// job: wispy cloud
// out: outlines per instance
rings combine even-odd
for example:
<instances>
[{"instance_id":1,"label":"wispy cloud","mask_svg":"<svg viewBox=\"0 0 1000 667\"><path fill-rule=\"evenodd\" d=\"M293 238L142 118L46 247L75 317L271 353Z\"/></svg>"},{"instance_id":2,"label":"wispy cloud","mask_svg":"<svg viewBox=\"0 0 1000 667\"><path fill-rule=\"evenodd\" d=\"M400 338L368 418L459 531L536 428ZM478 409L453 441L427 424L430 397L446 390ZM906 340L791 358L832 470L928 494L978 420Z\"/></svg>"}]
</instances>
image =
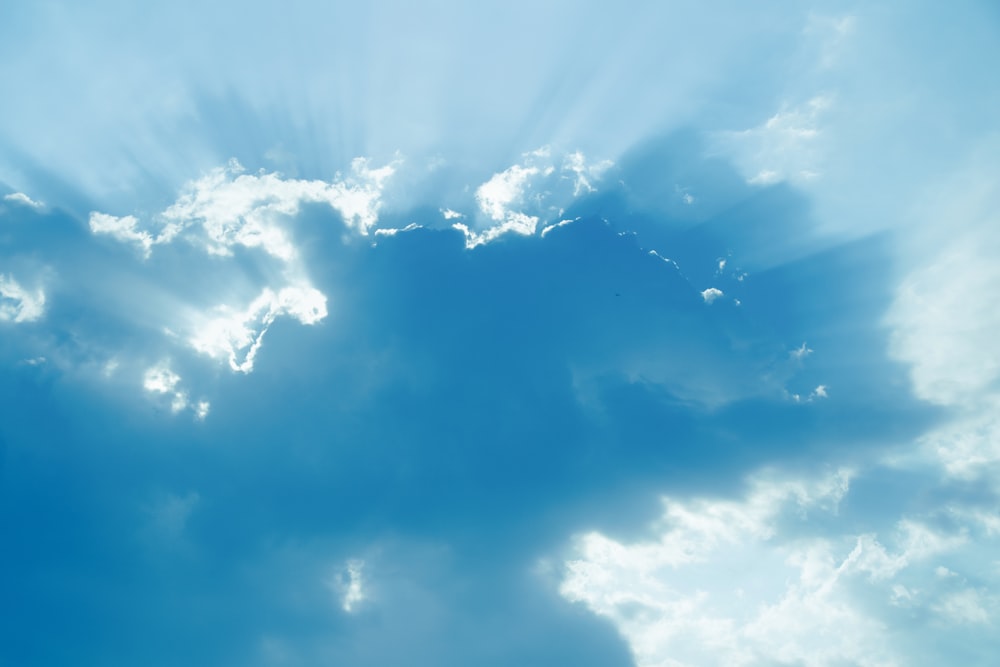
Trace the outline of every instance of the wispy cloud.
<instances>
[{"instance_id":1,"label":"wispy cloud","mask_svg":"<svg viewBox=\"0 0 1000 667\"><path fill-rule=\"evenodd\" d=\"M4 196L3 200L14 204L38 210L44 208L45 206L43 202L33 200L31 197L21 192L14 192Z\"/></svg>"},{"instance_id":2,"label":"wispy cloud","mask_svg":"<svg viewBox=\"0 0 1000 667\"><path fill-rule=\"evenodd\" d=\"M42 289L29 290L25 288L16 280L12 276L0 274L0 321L7 321L17 323L25 323L39 320L45 313L46 296Z\"/></svg>"}]
</instances>

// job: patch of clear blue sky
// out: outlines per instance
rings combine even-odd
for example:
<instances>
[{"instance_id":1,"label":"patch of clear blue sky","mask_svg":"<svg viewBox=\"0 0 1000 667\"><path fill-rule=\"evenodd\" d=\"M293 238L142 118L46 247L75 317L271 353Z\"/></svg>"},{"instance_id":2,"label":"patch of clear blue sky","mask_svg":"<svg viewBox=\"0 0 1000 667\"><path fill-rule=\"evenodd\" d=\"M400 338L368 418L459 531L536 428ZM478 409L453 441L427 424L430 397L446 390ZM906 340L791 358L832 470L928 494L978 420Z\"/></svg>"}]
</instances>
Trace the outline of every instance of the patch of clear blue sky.
<instances>
[{"instance_id":1,"label":"patch of clear blue sky","mask_svg":"<svg viewBox=\"0 0 1000 667\"><path fill-rule=\"evenodd\" d=\"M0 273L44 271L51 290L45 320L3 328L0 442L0 616L0 661L20 665L424 664L475 665L631 664L630 650L610 625L562 600L533 573L539 558L560 553L572 533L593 528L628 538L643 535L662 493L737 495L743 474L769 464L804 471L914 442L945 410L914 398L906 364L890 358L883 316L916 252L904 243L915 193L995 132L997 13L990 3L964 3L955 10L898 3L853 7L838 3L636 3L588 7L566 2L469 5L441 2L325 6L174 3L151 6L12 3L0 23L0 181L50 205L42 212L6 205L0 216ZM430 226L370 244L345 244L337 216L306 208L291 229L315 285L331 298L331 316L315 328L276 322L253 374L244 377L171 347L134 306L170 312L184 302L212 306L201 286L257 281L275 270L250 252L238 256L235 274L180 244L145 262L88 234L85 217L91 210L148 215L171 203L181 185L229 159L294 176L328 179L357 155L387 163L398 151L409 169L387 193L386 220ZM436 212L532 150L547 144L616 161L596 193L577 199L564 215L582 218L541 238L512 237L469 251ZM133 386L93 381L108 354L125 350L155 364L162 356L213 400L210 418L199 424L150 406ZM941 492L929 473L912 474L924 497L882 470L863 483L846 515L885 523ZM361 555L370 564L372 605L346 615L328 581L346 559ZM996 644L986 633L971 637L961 662L982 665ZM831 400L798 405L782 392L806 394L829 385ZM765 186L746 183L762 168L783 171L781 182ZM728 298L707 307L698 292L720 286ZM809 117L808 101L827 94L830 109ZM801 365L789 354L805 342L816 353ZM839 19L857 15L853 34L838 34ZM779 134L758 142L773 117ZM48 364L27 364L43 349Z\"/></svg>"}]
</instances>

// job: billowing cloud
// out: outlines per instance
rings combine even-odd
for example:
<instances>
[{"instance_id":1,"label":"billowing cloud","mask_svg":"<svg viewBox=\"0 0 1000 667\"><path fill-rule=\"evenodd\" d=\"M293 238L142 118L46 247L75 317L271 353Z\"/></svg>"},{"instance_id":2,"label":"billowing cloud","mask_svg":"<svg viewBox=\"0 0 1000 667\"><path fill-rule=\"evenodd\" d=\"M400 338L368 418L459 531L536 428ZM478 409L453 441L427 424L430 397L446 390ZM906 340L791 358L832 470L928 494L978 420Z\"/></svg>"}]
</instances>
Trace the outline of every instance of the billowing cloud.
<instances>
[{"instance_id":1,"label":"billowing cloud","mask_svg":"<svg viewBox=\"0 0 1000 667\"><path fill-rule=\"evenodd\" d=\"M805 479L759 477L751 480L748 492L740 499L665 499L663 517L654 525L652 540L628 544L594 532L579 537L560 588L562 595L609 619L628 641L639 667L663 666L803 664L819 667L833 664L884 665L933 664L943 656L915 655L911 642L923 632L919 625L908 629L897 625L898 608L935 614L957 624L977 625L994 621L997 599L945 582L930 587L942 558L959 563L970 531L977 530L972 523L941 529L924 519L903 517L881 538L875 532L851 533L855 522L838 519L838 508L849 494L847 473L843 471L825 477ZM988 565L973 576L997 578Z\"/></svg>"},{"instance_id":2,"label":"billowing cloud","mask_svg":"<svg viewBox=\"0 0 1000 667\"><path fill-rule=\"evenodd\" d=\"M213 315L201 316L189 341L194 349L213 358L226 359L232 370L244 373L252 372L255 359L270 326L279 316L289 316L306 325L316 324L327 316L326 297L315 288L308 286L288 286L276 292L267 288L243 310L237 310L225 305L216 308Z\"/></svg>"},{"instance_id":3,"label":"billowing cloud","mask_svg":"<svg viewBox=\"0 0 1000 667\"><path fill-rule=\"evenodd\" d=\"M42 289L29 290L25 288L16 280L12 276L0 274L0 321L19 323L38 321L45 313L46 296Z\"/></svg>"},{"instance_id":4,"label":"billowing cloud","mask_svg":"<svg viewBox=\"0 0 1000 667\"><path fill-rule=\"evenodd\" d=\"M705 303L710 304L724 296L723 291L717 288L711 287L700 292L701 296Z\"/></svg>"},{"instance_id":5,"label":"billowing cloud","mask_svg":"<svg viewBox=\"0 0 1000 667\"><path fill-rule=\"evenodd\" d=\"M363 157L352 161L350 173L345 177L338 176L330 182L315 180L287 179L276 173L247 174L240 163L232 159L227 166L214 169L202 177L187 184L175 202L143 226L135 216L117 217L97 212L91 213L90 224L92 232L109 234L119 240L138 244L148 256L152 245L169 242L182 233L211 254L231 255L233 247L259 248L269 255L287 262L295 258L296 250L285 228L286 223L307 203L322 203L339 212L347 225L365 236L376 223L381 204L380 196L386 181L396 170L396 162L373 169Z\"/></svg>"},{"instance_id":6,"label":"billowing cloud","mask_svg":"<svg viewBox=\"0 0 1000 667\"><path fill-rule=\"evenodd\" d=\"M467 249L495 240L508 232L528 236L535 234L540 222L557 219L574 198L594 192L601 176L613 163L607 160L589 164L581 151L566 154L561 162L553 157L551 148L544 147L523 155L523 161L495 174L475 190L476 202L485 219L473 225L457 222L452 225L465 235ZM454 219L453 215L445 214L446 219Z\"/></svg>"},{"instance_id":7,"label":"billowing cloud","mask_svg":"<svg viewBox=\"0 0 1000 667\"><path fill-rule=\"evenodd\" d=\"M172 412L176 413L186 408L189 404L187 394L179 388L181 377L170 369L167 364L163 362L148 369L143 376L143 388L149 393L167 396L170 400L170 408Z\"/></svg>"},{"instance_id":8,"label":"billowing cloud","mask_svg":"<svg viewBox=\"0 0 1000 667\"><path fill-rule=\"evenodd\" d=\"M140 228L138 219L130 215L119 217L97 212L91 212L89 219L89 229L95 234L106 234L121 242L136 244L141 250L144 257L148 257L154 245L171 241L181 230L177 225L166 225L155 235Z\"/></svg>"}]
</instances>

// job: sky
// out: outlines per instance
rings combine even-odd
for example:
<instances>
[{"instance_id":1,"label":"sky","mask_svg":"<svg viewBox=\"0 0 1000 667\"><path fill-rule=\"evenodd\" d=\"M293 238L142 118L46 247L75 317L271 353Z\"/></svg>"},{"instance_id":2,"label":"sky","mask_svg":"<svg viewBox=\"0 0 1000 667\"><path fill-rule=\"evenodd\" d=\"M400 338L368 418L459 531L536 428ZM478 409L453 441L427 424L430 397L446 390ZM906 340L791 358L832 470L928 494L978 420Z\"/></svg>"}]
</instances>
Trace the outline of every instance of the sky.
<instances>
[{"instance_id":1,"label":"sky","mask_svg":"<svg viewBox=\"0 0 1000 667\"><path fill-rule=\"evenodd\" d=\"M0 6L0 585L0 665L269 667L273 666L886 667L995 664L1000 648L1000 106L1000 12L994 2L640 2L424 2L7 2Z\"/></svg>"}]
</instances>

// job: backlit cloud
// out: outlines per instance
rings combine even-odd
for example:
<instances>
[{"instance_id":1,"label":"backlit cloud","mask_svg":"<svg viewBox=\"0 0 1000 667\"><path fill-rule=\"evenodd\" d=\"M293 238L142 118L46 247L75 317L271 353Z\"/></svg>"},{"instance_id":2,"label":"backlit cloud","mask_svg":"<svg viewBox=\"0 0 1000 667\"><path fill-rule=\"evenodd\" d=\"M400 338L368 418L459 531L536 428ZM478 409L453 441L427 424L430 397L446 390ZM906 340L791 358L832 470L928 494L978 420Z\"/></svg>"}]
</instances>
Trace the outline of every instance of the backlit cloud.
<instances>
[{"instance_id":1,"label":"backlit cloud","mask_svg":"<svg viewBox=\"0 0 1000 667\"><path fill-rule=\"evenodd\" d=\"M906 629L896 625L897 609L931 612L962 626L989 623L995 618L996 600L967 587L954 590L946 581L929 587L940 562L962 562L961 553L971 531L983 534L971 523L942 530L918 518L901 518L882 536L874 532L850 533L853 522L838 519L838 508L849 494L846 471L809 480L756 478L741 500L701 499L664 501L664 512L650 541L627 544L593 532L577 538L574 558L568 561L560 590L567 599L583 604L613 622L631 646L638 666L725 664L740 665L800 664L822 666L844 663L870 665L934 664L944 653L916 658L909 643L923 631L919 625ZM818 524L836 526L839 521L847 531L809 529ZM1000 575L988 568L976 570L976 576L994 579Z\"/></svg>"},{"instance_id":2,"label":"backlit cloud","mask_svg":"<svg viewBox=\"0 0 1000 667\"><path fill-rule=\"evenodd\" d=\"M287 286L276 292L267 288L243 310L235 310L225 304L216 308L213 315L202 316L189 340L192 347L199 352L214 358L225 359L233 371L248 373L252 371L255 359L270 326L279 316L289 316L306 325L316 324L327 316L326 297L316 289L308 286Z\"/></svg>"},{"instance_id":3,"label":"backlit cloud","mask_svg":"<svg viewBox=\"0 0 1000 667\"><path fill-rule=\"evenodd\" d=\"M0 321L7 321L17 323L23 323L37 321L43 316L45 311L46 297L42 289L29 290L25 288L16 280L12 276L0 274Z\"/></svg>"}]
</instances>

